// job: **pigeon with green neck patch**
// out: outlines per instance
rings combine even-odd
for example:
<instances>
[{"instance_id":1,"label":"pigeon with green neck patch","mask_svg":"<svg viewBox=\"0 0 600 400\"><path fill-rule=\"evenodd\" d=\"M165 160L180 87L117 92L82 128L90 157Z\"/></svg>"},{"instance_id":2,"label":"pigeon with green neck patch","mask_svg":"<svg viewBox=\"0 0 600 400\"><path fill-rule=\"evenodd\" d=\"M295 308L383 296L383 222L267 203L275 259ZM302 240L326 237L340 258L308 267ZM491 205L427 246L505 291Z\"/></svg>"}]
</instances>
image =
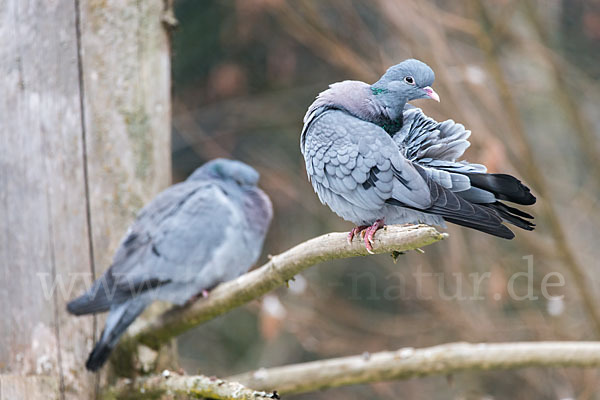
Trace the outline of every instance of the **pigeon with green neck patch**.
<instances>
[{"instance_id":1,"label":"pigeon with green neck patch","mask_svg":"<svg viewBox=\"0 0 600 400\"><path fill-rule=\"evenodd\" d=\"M350 242L358 232L363 232L366 249L372 251L374 234L385 224L424 223L443 226L445 221L471 228L499 237L510 239L515 235L504 223L508 223L526 230L532 230L534 226L529 220L533 216L502 202L507 201L522 205L533 205L536 199L518 179L506 174L487 174L485 166L458 160L469 145L468 139L470 132L462 125L449 120L440 123L428 117L421 110L406 103L418 99L441 100L432 87L436 76L431 68L421 61L411 59L389 68L379 80L371 85L358 81L345 81L333 84L316 98L307 111L301 136L301 149L310 181L321 202L328 205L337 215L357 225L348 235Z\"/></svg>"}]
</instances>

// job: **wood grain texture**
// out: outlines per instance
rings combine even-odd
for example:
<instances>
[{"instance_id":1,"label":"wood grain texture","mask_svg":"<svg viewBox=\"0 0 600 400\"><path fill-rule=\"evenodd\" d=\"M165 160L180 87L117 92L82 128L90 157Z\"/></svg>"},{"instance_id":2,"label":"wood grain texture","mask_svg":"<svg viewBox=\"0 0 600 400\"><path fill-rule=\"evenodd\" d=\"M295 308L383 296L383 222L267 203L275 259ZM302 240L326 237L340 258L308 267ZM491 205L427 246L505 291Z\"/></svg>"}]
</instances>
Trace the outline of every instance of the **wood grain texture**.
<instances>
[{"instance_id":1,"label":"wood grain texture","mask_svg":"<svg viewBox=\"0 0 600 400\"><path fill-rule=\"evenodd\" d=\"M86 1L6 0L0 7L0 114L0 230L0 302L5 307L0 326L0 399L21 398L17 393L26 393L23 398L92 398L95 393L94 375L86 373L83 365L93 342L93 317L76 318L66 313L65 304L92 282L95 264L100 272L108 266L114 249L137 210L170 181L169 51L167 35L161 24L163 1ZM90 196L86 197L86 177Z\"/></svg>"},{"instance_id":2,"label":"wood grain texture","mask_svg":"<svg viewBox=\"0 0 600 400\"><path fill-rule=\"evenodd\" d=\"M115 249L139 209L170 183L170 58L168 38L162 24L164 2L156 0L146 1L120 0L90 1L80 3L82 35L81 33L85 117L92 231L95 262L99 274L109 266Z\"/></svg>"},{"instance_id":3,"label":"wood grain texture","mask_svg":"<svg viewBox=\"0 0 600 400\"><path fill-rule=\"evenodd\" d=\"M57 380L47 376L26 376L28 377L13 375L2 375L0 378L0 399L9 399L13 400L28 399L41 399L54 400L60 398L60 394Z\"/></svg>"},{"instance_id":4,"label":"wood grain texture","mask_svg":"<svg viewBox=\"0 0 600 400\"><path fill-rule=\"evenodd\" d=\"M82 150L80 95L77 62L76 14L74 4L59 5L55 2L14 0L5 2L0 12L0 74L5 78L0 81L2 97L0 104L1 125L0 134L0 217L4 228L0 231L0 252L3 256L0 271L0 301L5 308L0 326L0 373L15 375L2 380L2 398L10 399L23 389L34 390L36 380L28 377L20 383L17 375L34 375L48 377L53 383L45 388L54 392L51 396L60 396L59 388L65 385L87 398L94 390L92 377L79 373L92 332L92 321L68 318L64 309L65 297L83 288L85 281L74 274L90 272L89 254L86 241L87 231ZM64 286L56 286L52 284L62 282Z\"/></svg>"}]
</instances>

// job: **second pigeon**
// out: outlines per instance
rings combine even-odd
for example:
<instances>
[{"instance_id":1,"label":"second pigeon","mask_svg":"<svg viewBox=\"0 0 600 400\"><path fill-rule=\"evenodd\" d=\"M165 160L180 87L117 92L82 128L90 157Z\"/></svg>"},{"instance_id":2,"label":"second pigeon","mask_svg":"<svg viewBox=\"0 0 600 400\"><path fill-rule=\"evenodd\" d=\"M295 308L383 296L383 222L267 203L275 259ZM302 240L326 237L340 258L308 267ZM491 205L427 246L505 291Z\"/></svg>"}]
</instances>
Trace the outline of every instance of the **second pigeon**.
<instances>
[{"instance_id":1,"label":"second pigeon","mask_svg":"<svg viewBox=\"0 0 600 400\"><path fill-rule=\"evenodd\" d=\"M260 176L253 168L239 161L216 159L199 168L185 181L172 186L161 193L141 211L118 248L111 266L92 286L86 293L67 304L68 311L76 315L109 311L105 327L86 364L87 369L95 371L103 365L127 328L152 301L161 300L182 305L220 283L235 278L248 270L258 259L272 215L272 207L268 196L256 186Z\"/></svg>"}]
</instances>

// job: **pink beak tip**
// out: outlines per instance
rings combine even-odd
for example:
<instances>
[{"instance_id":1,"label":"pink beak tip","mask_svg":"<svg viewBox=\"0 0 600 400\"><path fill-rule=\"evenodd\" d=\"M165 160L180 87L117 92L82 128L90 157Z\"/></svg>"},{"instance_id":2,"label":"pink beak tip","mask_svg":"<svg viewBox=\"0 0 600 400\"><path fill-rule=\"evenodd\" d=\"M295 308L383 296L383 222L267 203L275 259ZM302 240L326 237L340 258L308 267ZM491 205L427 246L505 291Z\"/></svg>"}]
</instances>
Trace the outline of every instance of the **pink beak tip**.
<instances>
[{"instance_id":1,"label":"pink beak tip","mask_svg":"<svg viewBox=\"0 0 600 400\"><path fill-rule=\"evenodd\" d=\"M439 95L430 87L428 86L423 89L428 96L432 99L438 102L440 102L440 98Z\"/></svg>"}]
</instances>

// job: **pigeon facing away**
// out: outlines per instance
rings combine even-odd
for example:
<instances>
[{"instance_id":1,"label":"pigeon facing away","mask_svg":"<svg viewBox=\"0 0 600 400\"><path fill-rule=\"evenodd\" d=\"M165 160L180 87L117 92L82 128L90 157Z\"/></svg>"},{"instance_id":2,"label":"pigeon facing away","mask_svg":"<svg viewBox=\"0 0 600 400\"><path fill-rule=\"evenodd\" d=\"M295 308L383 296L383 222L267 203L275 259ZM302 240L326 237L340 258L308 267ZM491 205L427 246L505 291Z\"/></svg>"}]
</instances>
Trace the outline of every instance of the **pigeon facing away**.
<instances>
[{"instance_id":1,"label":"pigeon facing away","mask_svg":"<svg viewBox=\"0 0 600 400\"><path fill-rule=\"evenodd\" d=\"M258 259L272 215L272 207L268 196L256 186L260 176L253 168L241 162L223 159L215 159L198 168L187 180L169 187L143 208L120 244L110 268L92 286L86 293L68 303L67 308L72 314L79 315L109 311L105 327L100 339L89 356L86 365L87 370L96 371L102 366L126 329L153 300L161 300L182 305L225 281L233 279L247 271Z\"/></svg>"},{"instance_id":2,"label":"pigeon facing away","mask_svg":"<svg viewBox=\"0 0 600 400\"><path fill-rule=\"evenodd\" d=\"M385 224L422 223L444 226L444 220L510 240L515 234L502 223L507 222L523 229L532 230L531 215L503 203L507 201L522 205L533 205L536 199L518 179L506 174L487 174L485 166L457 160L470 144L467 140L471 133L462 125L449 120L440 123L428 117L419 109L406 103L411 100L427 98L439 101L439 96L431 87L434 81L434 74L430 67L418 60L410 59L392 67L373 85L358 81L345 81L332 84L329 89L319 94L306 113L301 138L301 148L309 178L320 200L341 217L354 223L356 227L349 234L349 242L358 232L363 232L366 249L371 253L374 233Z\"/></svg>"}]
</instances>

